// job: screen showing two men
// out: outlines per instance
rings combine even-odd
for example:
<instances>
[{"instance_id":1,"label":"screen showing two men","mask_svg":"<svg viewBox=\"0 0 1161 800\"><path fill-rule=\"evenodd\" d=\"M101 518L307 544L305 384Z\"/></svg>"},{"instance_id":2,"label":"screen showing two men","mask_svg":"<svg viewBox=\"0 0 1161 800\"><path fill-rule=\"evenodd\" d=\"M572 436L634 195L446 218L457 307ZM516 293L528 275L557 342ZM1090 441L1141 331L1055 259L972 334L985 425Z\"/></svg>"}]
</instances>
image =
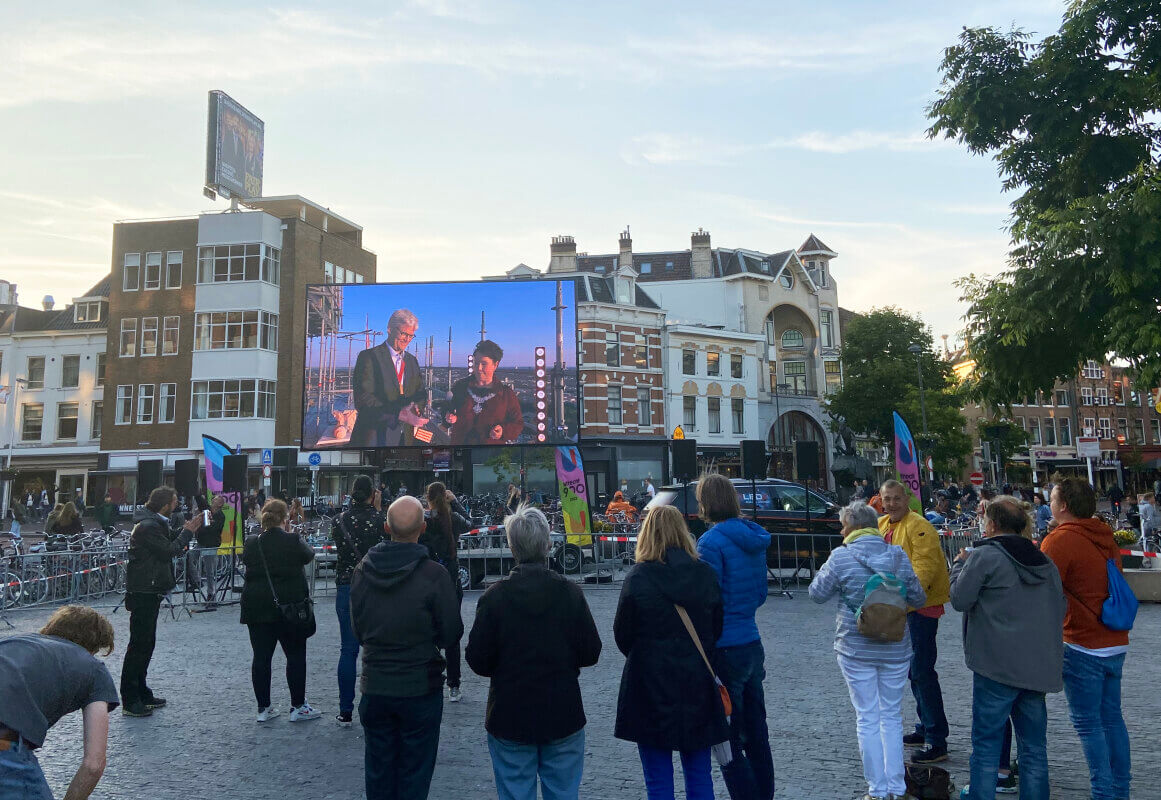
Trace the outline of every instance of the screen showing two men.
<instances>
[{"instance_id":1,"label":"screen showing two men","mask_svg":"<svg viewBox=\"0 0 1161 800\"><path fill-rule=\"evenodd\" d=\"M303 449L358 449L388 447L488 446L561 444L578 441L578 399L575 285L567 281L314 285L307 287Z\"/></svg>"}]
</instances>

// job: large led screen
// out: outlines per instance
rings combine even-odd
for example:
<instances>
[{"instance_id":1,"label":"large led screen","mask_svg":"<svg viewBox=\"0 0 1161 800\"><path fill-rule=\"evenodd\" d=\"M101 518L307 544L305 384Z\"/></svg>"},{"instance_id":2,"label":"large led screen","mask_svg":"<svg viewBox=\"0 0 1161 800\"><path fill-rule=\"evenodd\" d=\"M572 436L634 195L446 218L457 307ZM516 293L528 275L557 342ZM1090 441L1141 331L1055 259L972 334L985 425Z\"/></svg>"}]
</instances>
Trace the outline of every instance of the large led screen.
<instances>
[{"instance_id":1,"label":"large led screen","mask_svg":"<svg viewBox=\"0 0 1161 800\"><path fill-rule=\"evenodd\" d=\"M571 280L490 282L308 285L307 289L302 449L361 449L387 447L460 447L575 443L579 434L575 286Z\"/></svg>"}]
</instances>

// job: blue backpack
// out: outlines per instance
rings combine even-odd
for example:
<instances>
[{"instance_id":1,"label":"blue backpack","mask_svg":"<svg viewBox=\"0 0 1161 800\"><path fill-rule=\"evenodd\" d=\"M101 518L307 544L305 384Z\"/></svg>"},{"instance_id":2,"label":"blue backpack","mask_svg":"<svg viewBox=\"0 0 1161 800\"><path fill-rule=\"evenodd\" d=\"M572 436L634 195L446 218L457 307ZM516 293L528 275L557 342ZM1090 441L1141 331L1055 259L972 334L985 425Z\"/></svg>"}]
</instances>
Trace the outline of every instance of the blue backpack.
<instances>
[{"instance_id":1,"label":"blue backpack","mask_svg":"<svg viewBox=\"0 0 1161 800\"><path fill-rule=\"evenodd\" d=\"M1128 631L1132 629L1138 609L1139 603L1124 577L1114 558L1108 558L1106 562L1108 597L1104 600L1099 615L1071 592L1067 592L1082 605L1096 615L1108 629L1116 631ZM1094 546L1101 550L1094 541Z\"/></svg>"}]
</instances>

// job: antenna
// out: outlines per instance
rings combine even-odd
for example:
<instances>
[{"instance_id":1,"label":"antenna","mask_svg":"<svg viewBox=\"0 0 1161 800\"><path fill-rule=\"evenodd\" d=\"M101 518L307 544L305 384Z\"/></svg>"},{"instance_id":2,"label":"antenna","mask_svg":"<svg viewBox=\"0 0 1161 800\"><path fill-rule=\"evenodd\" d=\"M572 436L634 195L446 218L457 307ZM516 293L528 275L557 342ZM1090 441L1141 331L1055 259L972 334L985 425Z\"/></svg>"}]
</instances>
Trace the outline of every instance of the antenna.
<instances>
[{"instance_id":1,"label":"antenna","mask_svg":"<svg viewBox=\"0 0 1161 800\"><path fill-rule=\"evenodd\" d=\"M486 339L485 311L481 310L481 317L480 340L482 341Z\"/></svg>"},{"instance_id":2,"label":"antenna","mask_svg":"<svg viewBox=\"0 0 1161 800\"><path fill-rule=\"evenodd\" d=\"M453 340L452 333L452 327L449 325L448 338L447 340L448 344L447 377L447 390L450 394L452 386L452 344Z\"/></svg>"}]
</instances>

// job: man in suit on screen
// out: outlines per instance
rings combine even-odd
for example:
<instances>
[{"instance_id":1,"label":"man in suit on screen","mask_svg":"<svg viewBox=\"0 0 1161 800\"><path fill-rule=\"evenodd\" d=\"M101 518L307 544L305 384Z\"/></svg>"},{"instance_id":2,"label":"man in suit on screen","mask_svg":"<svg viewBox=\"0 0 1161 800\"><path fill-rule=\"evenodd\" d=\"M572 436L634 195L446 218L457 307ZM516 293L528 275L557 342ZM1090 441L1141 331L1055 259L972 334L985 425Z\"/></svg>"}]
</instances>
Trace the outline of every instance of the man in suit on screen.
<instances>
[{"instance_id":1,"label":"man in suit on screen","mask_svg":"<svg viewBox=\"0 0 1161 800\"><path fill-rule=\"evenodd\" d=\"M409 446L415 444L414 429L428 423L418 412L426 403L426 391L420 366L415 356L407 350L418 329L418 319L408 309L398 309L389 317L387 338L384 343L360 352L356 360L352 377L354 405L358 412L350 440L350 446L367 447Z\"/></svg>"}]
</instances>

